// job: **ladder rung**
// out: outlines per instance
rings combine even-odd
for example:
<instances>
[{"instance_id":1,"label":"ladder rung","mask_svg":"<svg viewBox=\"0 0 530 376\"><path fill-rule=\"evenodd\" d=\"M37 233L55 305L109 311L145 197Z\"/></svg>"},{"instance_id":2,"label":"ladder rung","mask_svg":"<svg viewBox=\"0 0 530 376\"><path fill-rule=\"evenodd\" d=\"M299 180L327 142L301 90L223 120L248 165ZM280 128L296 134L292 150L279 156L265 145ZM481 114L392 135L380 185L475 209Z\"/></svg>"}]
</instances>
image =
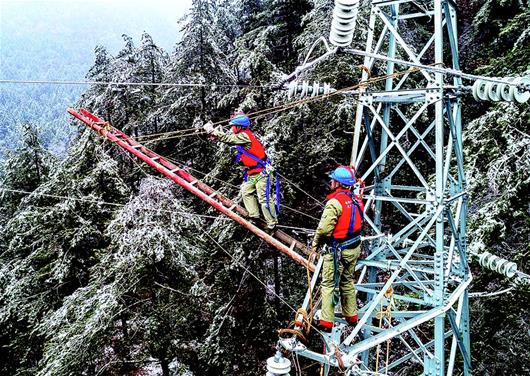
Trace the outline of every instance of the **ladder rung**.
<instances>
[{"instance_id":1,"label":"ladder rung","mask_svg":"<svg viewBox=\"0 0 530 376\"><path fill-rule=\"evenodd\" d=\"M169 171L172 173L174 173L180 170L180 169L181 168L177 167Z\"/></svg>"},{"instance_id":2,"label":"ladder rung","mask_svg":"<svg viewBox=\"0 0 530 376\"><path fill-rule=\"evenodd\" d=\"M232 210L236 208L237 207L237 203L235 203L229 207L228 210Z\"/></svg>"},{"instance_id":3,"label":"ladder rung","mask_svg":"<svg viewBox=\"0 0 530 376\"><path fill-rule=\"evenodd\" d=\"M136 144L138 145L132 145L132 148L137 149L141 148L143 146L140 144Z\"/></svg>"},{"instance_id":4,"label":"ladder rung","mask_svg":"<svg viewBox=\"0 0 530 376\"><path fill-rule=\"evenodd\" d=\"M191 182L189 182L190 185L194 185L198 183L200 181L198 180L198 179Z\"/></svg>"},{"instance_id":5,"label":"ladder rung","mask_svg":"<svg viewBox=\"0 0 530 376\"><path fill-rule=\"evenodd\" d=\"M295 247L296 243L296 241L293 241L290 246L289 249L291 251L293 251Z\"/></svg>"},{"instance_id":6,"label":"ladder rung","mask_svg":"<svg viewBox=\"0 0 530 376\"><path fill-rule=\"evenodd\" d=\"M160 159L162 157L158 156L156 156L152 158L151 157L152 161L156 161Z\"/></svg>"},{"instance_id":7,"label":"ladder rung","mask_svg":"<svg viewBox=\"0 0 530 376\"><path fill-rule=\"evenodd\" d=\"M208 197L213 198L217 195L219 194L217 192L213 192L213 193L208 196Z\"/></svg>"}]
</instances>

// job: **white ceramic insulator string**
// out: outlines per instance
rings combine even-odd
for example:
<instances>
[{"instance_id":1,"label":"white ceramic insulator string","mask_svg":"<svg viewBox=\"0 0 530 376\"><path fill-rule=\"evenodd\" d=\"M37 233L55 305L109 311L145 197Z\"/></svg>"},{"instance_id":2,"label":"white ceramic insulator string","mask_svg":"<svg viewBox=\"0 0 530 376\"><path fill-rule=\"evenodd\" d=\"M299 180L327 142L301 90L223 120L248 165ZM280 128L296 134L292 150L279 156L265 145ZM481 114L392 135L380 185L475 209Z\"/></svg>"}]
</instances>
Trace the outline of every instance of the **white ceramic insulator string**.
<instances>
[{"instance_id":1,"label":"white ceramic insulator string","mask_svg":"<svg viewBox=\"0 0 530 376\"><path fill-rule=\"evenodd\" d=\"M335 4L329 39L334 46L341 47L348 47L352 42L356 24L360 0L335 0Z\"/></svg>"},{"instance_id":2,"label":"white ceramic insulator string","mask_svg":"<svg viewBox=\"0 0 530 376\"><path fill-rule=\"evenodd\" d=\"M313 83L306 81L298 82L300 81L293 81L289 83L288 90L288 100L296 96L300 98L309 97L307 96L315 97L319 95L326 95L336 91L335 89L332 89L330 84L326 83L313 82Z\"/></svg>"},{"instance_id":3,"label":"white ceramic insulator string","mask_svg":"<svg viewBox=\"0 0 530 376\"><path fill-rule=\"evenodd\" d=\"M509 278L514 277L517 273L517 265L513 262L497 256L488 252L485 252L477 255L478 259L480 265L486 268L497 272L504 275Z\"/></svg>"},{"instance_id":4,"label":"white ceramic insulator string","mask_svg":"<svg viewBox=\"0 0 530 376\"><path fill-rule=\"evenodd\" d=\"M524 87L528 88L530 84L530 77L510 77L506 78L498 78L504 82L495 82L482 80L480 79L476 80L472 88L472 92L476 101L490 101L495 102L504 101L522 103L526 103L530 98L530 90L522 88Z\"/></svg>"}]
</instances>

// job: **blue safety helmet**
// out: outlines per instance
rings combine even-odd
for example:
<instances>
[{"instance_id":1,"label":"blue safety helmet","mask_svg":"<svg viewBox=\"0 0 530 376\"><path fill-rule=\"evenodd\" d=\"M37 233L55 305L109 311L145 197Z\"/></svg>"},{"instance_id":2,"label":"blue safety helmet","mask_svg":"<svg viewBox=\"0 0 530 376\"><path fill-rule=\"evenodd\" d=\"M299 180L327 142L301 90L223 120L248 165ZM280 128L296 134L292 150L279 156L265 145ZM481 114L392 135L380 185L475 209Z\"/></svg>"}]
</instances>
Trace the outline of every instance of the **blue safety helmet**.
<instances>
[{"instance_id":1,"label":"blue safety helmet","mask_svg":"<svg viewBox=\"0 0 530 376\"><path fill-rule=\"evenodd\" d=\"M343 185L348 186L354 186L357 182L356 178L355 177L355 172L351 167L345 166L339 166L331 173L329 175L330 178L338 182Z\"/></svg>"},{"instance_id":2,"label":"blue safety helmet","mask_svg":"<svg viewBox=\"0 0 530 376\"><path fill-rule=\"evenodd\" d=\"M238 114L240 115L237 115L230 120L229 125L232 125L237 126L243 128L249 128L251 123L249 117L243 114Z\"/></svg>"}]
</instances>

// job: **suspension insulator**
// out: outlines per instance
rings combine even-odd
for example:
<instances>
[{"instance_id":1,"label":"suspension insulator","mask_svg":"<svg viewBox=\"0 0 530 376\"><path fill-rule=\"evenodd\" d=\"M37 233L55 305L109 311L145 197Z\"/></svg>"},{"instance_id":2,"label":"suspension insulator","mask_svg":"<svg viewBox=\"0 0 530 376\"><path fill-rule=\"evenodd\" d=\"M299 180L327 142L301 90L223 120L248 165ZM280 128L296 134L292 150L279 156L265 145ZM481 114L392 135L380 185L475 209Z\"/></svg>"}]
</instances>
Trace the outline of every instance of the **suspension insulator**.
<instances>
[{"instance_id":1,"label":"suspension insulator","mask_svg":"<svg viewBox=\"0 0 530 376\"><path fill-rule=\"evenodd\" d=\"M346 47L350 45L353 39L353 36L355 29L359 5L359 0L335 0L335 4L329 39L332 44L338 47Z\"/></svg>"},{"instance_id":2,"label":"suspension insulator","mask_svg":"<svg viewBox=\"0 0 530 376\"><path fill-rule=\"evenodd\" d=\"M291 369L291 364L290 360L286 358L278 351L275 356L271 357L267 360L267 372L266 376L275 376L288 375Z\"/></svg>"},{"instance_id":3,"label":"suspension insulator","mask_svg":"<svg viewBox=\"0 0 530 376\"><path fill-rule=\"evenodd\" d=\"M528 89L530 85L530 77L518 77L516 78L510 77L502 79L507 82L505 83L494 82L482 80L476 80L473 86L472 91L475 100L480 101L490 101L497 102L502 100L511 102L526 103L530 98L530 90ZM524 85L524 89L520 87Z\"/></svg>"},{"instance_id":4,"label":"suspension insulator","mask_svg":"<svg viewBox=\"0 0 530 376\"><path fill-rule=\"evenodd\" d=\"M497 272L506 276L506 277L511 278L517 273L517 265L513 262L511 262L505 259L492 254L488 252L485 252L477 255L478 259L480 265L486 268Z\"/></svg>"},{"instance_id":5,"label":"suspension insulator","mask_svg":"<svg viewBox=\"0 0 530 376\"><path fill-rule=\"evenodd\" d=\"M330 84L326 83L321 84L317 82L311 83L307 81L302 81L301 83L297 81L293 81L289 84L288 91L288 99L290 99L294 96L298 96L302 98L309 96L314 97L318 95L326 95L337 90L331 88Z\"/></svg>"}]
</instances>

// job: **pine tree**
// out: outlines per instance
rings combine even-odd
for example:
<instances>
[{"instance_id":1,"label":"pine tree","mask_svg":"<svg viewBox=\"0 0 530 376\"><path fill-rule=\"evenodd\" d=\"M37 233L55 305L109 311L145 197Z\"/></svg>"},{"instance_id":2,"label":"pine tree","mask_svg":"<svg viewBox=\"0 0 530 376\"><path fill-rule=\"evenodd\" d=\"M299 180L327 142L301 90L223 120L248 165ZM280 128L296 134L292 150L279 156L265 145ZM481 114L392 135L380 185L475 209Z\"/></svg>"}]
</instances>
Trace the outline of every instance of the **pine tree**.
<instances>
[{"instance_id":1,"label":"pine tree","mask_svg":"<svg viewBox=\"0 0 530 376\"><path fill-rule=\"evenodd\" d=\"M66 299L63 305L44 320L38 328L47 338L47 345L39 375L62 375L105 372L112 374L138 373L149 359L156 359L163 375L170 375L170 366L188 361L194 340L205 323L201 321L201 300L205 291L194 266L201 255L200 243L187 237L202 225L197 218L187 213L191 211L180 202L174 185L169 181L147 178L141 182L138 193L117 214L106 230L110 243L98 263L91 268L89 281L86 286L78 289Z\"/></svg>"},{"instance_id":2,"label":"pine tree","mask_svg":"<svg viewBox=\"0 0 530 376\"><path fill-rule=\"evenodd\" d=\"M227 59L228 51L224 51L221 46L226 44L226 34L220 29L216 15L216 3L212 0L194 0L190 12L183 21L182 39L178 44L174 53L167 78L172 82L195 83L212 86L210 88L202 86L198 89L182 88L173 88L169 90L165 98L166 102L172 102L169 114L173 115L178 108L179 118L188 124L197 117L203 120L212 115L218 103L222 98L227 89L215 87L218 85L229 85L234 83L235 79Z\"/></svg>"},{"instance_id":3,"label":"pine tree","mask_svg":"<svg viewBox=\"0 0 530 376\"><path fill-rule=\"evenodd\" d=\"M93 111L102 115L115 126L125 131L132 132L136 135L158 132L158 117L147 118L148 109L155 107L161 91L157 86L141 85L114 85L105 87L98 85L88 91L81 102ZM123 35L125 45L115 58L108 55L105 49L100 47L96 49L96 60L87 77L94 80L118 82L145 83L158 83L162 81L164 70L168 60L166 52L155 44L151 36L143 32L140 47L136 48L131 36Z\"/></svg>"},{"instance_id":4,"label":"pine tree","mask_svg":"<svg viewBox=\"0 0 530 376\"><path fill-rule=\"evenodd\" d=\"M236 10L241 29L241 33L245 34L255 29L260 26L264 26L260 22L263 16L261 13L264 11L264 0L237 0L233 7L234 10Z\"/></svg>"},{"instance_id":5,"label":"pine tree","mask_svg":"<svg viewBox=\"0 0 530 376\"><path fill-rule=\"evenodd\" d=\"M40 140L39 129L29 124L25 124L22 128L21 132L23 139L20 147L8 153L8 157L4 163L4 169L0 183L0 207L2 207L2 215L6 218L10 217L16 210L25 195L31 192L48 179L50 172L53 168L55 161L54 157L44 148Z\"/></svg>"},{"instance_id":6,"label":"pine tree","mask_svg":"<svg viewBox=\"0 0 530 376\"><path fill-rule=\"evenodd\" d=\"M50 178L24 199L24 205L6 224L0 240L0 332L4 337L2 342L9 345L0 348L2 359L8 359L2 366L1 372L11 374L14 369L25 370L32 374L43 352L44 337L33 332L49 311L58 308L64 298L79 288L86 285L90 277L89 269L97 260L97 251L106 247L109 238L104 234L106 223L112 218L115 207L113 203L120 202L128 195L128 191L117 171L116 164L87 133L80 140Z\"/></svg>"},{"instance_id":7,"label":"pine tree","mask_svg":"<svg viewBox=\"0 0 530 376\"><path fill-rule=\"evenodd\" d=\"M269 24L272 29L272 39L274 43L272 51L273 62L278 63L289 71L295 68L297 57L296 51L294 48L294 38L302 31L301 22L302 17L311 9L309 1L305 0L268 0L266 7L267 11L270 15Z\"/></svg>"}]
</instances>

